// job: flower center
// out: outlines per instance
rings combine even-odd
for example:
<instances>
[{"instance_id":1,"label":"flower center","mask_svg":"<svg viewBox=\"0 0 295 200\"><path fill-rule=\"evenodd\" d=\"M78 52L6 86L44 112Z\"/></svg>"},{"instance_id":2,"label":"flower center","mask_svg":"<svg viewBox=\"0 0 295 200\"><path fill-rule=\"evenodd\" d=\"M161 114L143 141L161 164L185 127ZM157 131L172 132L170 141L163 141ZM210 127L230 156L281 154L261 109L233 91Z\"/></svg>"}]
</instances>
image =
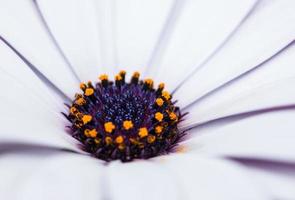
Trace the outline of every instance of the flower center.
<instances>
[{"instance_id":1,"label":"flower center","mask_svg":"<svg viewBox=\"0 0 295 200\"><path fill-rule=\"evenodd\" d=\"M154 89L154 83L152 79L140 80L138 71L134 73L129 83L125 82L126 71L121 71L115 78L114 82L108 80L108 75L102 75L99 77L100 81L94 85L90 82L86 83L81 83L80 87L84 94L76 94L71 106L69 106L69 114L65 115L67 119L71 122L70 131L72 136L82 143L83 150L87 151L97 158L107 161L119 159L123 161L130 161L134 159L145 159L159 155L169 153L185 133L178 130L178 125L181 120L182 116L179 109L172 100L172 96L164 89L164 83L159 84L158 88Z\"/></svg>"}]
</instances>

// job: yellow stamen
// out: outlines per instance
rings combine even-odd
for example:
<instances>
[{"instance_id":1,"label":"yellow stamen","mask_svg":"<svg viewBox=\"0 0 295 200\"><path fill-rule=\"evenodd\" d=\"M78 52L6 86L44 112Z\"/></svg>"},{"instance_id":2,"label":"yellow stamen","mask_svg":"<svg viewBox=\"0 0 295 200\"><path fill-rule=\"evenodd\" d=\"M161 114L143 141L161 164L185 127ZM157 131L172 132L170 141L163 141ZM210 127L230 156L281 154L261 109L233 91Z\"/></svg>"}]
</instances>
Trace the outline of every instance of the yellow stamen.
<instances>
[{"instance_id":1,"label":"yellow stamen","mask_svg":"<svg viewBox=\"0 0 295 200\"><path fill-rule=\"evenodd\" d=\"M162 121L164 116L163 115L162 113L158 112L155 114L155 119L157 119L160 123Z\"/></svg>"},{"instance_id":2,"label":"yellow stamen","mask_svg":"<svg viewBox=\"0 0 295 200\"><path fill-rule=\"evenodd\" d=\"M145 128L140 128L138 134L141 138L146 137L148 135L148 131L147 128L143 127Z\"/></svg>"},{"instance_id":3,"label":"yellow stamen","mask_svg":"<svg viewBox=\"0 0 295 200\"><path fill-rule=\"evenodd\" d=\"M101 142L101 139L97 138L95 138L94 141L97 145L98 144Z\"/></svg>"},{"instance_id":4,"label":"yellow stamen","mask_svg":"<svg viewBox=\"0 0 295 200\"><path fill-rule=\"evenodd\" d=\"M178 117L177 116L174 112L172 112L169 114L169 118L174 121L177 120Z\"/></svg>"},{"instance_id":5,"label":"yellow stamen","mask_svg":"<svg viewBox=\"0 0 295 200\"><path fill-rule=\"evenodd\" d=\"M94 93L94 89L92 88L87 88L85 91L85 95L88 96L92 95Z\"/></svg>"},{"instance_id":6,"label":"yellow stamen","mask_svg":"<svg viewBox=\"0 0 295 200\"><path fill-rule=\"evenodd\" d=\"M160 83L158 87L158 88L162 90L163 88L164 90L165 84L164 83Z\"/></svg>"},{"instance_id":7,"label":"yellow stamen","mask_svg":"<svg viewBox=\"0 0 295 200\"><path fill-rule=\"evenodd\" d=\"M83 115L82 119L83 123L83 124L87 124L88 123L92 120L92 116L90 115Z\"/></svg>"},{"instance_id":8,"label":"yellow stamen","mask_svg":"<svg viewBox=\"0 0 295 200\"><path fill-rule=\"evenodd\" d=\"M83 123L79 122L75 122L74 124L77 128L81 128L83 125Z\"/></svg>"},{"instance_id":9,"label":"yellow stamen","mask_svg":"<svg viewBox=\"0 0 295 200\"><path fill-rule=\"evenodd\" d=\"M164 103L164 102L162 98L158 98L156 99L156 103L158 106L162 106Z\"/></svg>"},{"instance_id":10,"label":"yellow stamen","mask_svg":"<svg viewBox=\"0 0 295 200\"><path fill-rule=\"evenodd\" d=\"M77 99L83 97L81 94L76 93L75 95L75 99Z\"/></svg>"},{"instance_id":11,"label":"yellow stamen","mask_svg":"<svg viewBox=\"0 0 295 200\"><path fill-rule=\"evenodd\" d=\"M131 120L127 120L123 122L123 126L125 130L129 130L129 129L133 128L133 124Z\"/></svg>"},{"instance_id":12,"label":"yellow stamen","mask_svg":"<svg viewBox=\"0 0 295 200\"><path fill-rule=\"evenodd\" d=\"M90 81L87 82L88 87L93 87L92 82Z\"/></svg>"},{"instance_id":13,"label":"yellow stamen","mask_svg":"<svg viewBox=\"0 0 295 200\"><path fill-rule=\"evenodd\" d=\"M89 135L90 137L95 138L97 135L97 131L94 129L93 129L89 131Z\"/></svg>"},{"instance_id":14,"label":"yellow stamen","mask_svg":"<svg viewBox=\"0 0 295 200\"><path fill-rule=\"evenodd\" d=\"M122 76L124 76L126 73L126 71L124 70L122 70L118 73Z\"/></svg>"},{"instance_id":15,"label":"yellow stamen","mask_svg":"<svg viewBox=\"0 0 295 200\"><path fill-rule=\"evenodd\" d=\"M155 141L156 137L153 135L149 135L147 138L147 142L149 143L153 143Z\"/></svg>"},{"instance_id":16,"label":"yellow stamen","mask_svg":"<svg viewBox=\"0 0 295 200\"><path fill-rule=\"evenodd\" d=\"M139 143L138 145L140 149L141 147L141 149L145 147L146 146L142 143Z\"/></svg>"},{"instance_id":17,"label":"yellow stamen","mask_svg":"<svg viewBox=\"0 0 295 200\"><path fill-rule=\"evenodd\" d=\"M82 104L83 106L86 102L86 100L84 98L80 97L81 98L76 99L75 103L81 106Z\"/></svg>"},{"instance_id":18,"label":"yellow stamen","mask_svg":"<svg viewBox=\"0 0 295 200\"><path fill-rule=\"evenodd\" d=\"M105 130L107 133L111 133L115 128L115 125L111 122L106 122L104 125Z\"/></svg>"},{"instance_id":19,"label":"yellow stamen","mask_svg":"<svg viewBox=\"0 0 295 200\"><path fill-rule=\"evenodd\" d=\"M78 111L76 107L71 107L70 110L71 115L72 114L76 114Z\"/></svg>"},{"instance_id":20,"label":"yellow stamen","mask_svg":"<svg viewBox=\"0 0 295 200\"><path fill-rule=\"evenodd\" d=\"M163 97L167 100L169 100L171 98L171 94L170 96L169 92L165 91L162 92L162 97Z\"/></svg>"},{"instance_id":21,"label":"yellow stamen","mask_svg":"<svg viewBox=\"0 0 295 200\"><path fill-rule=\"evenodd\" d=\"M158 134L162 133L163 127L161 126L156 126L155 128L155 132Z\"/></svg>"},{"instance_id":22,"label":"yellow stamen","mask_svg":"<svg viewBox=\"0 0 295 200\"><path fill-rule=\"evenodd\" d=\"M86 87L85 83L80 83L80 89L85 90L86 88Z\"/></svg>"},{"instance_id":23,"label":"yellow stamen","mask_svg":"<svg viewBox=\"0 0 295 200\"><path fill-rule=\"evenodd\" d=\"M118 146L119 150L124 150L125 148L125 144L119 144Z\"/></svg>"},{"instance_id":24,"label":"yellow stamen","mask_svg":"<svg viewBox=\"0 0 295 200\"><path fill-rule=\"evenodd\" d=\"M113 144L112 143L113 141L111 137L107 136L106 138L105 136L105 141L107 145Z\"/></svg>"},{"instance_id":25,"label":"yellow stamen","mask_svg":"<svg viewBox=\"0 0 295 200\"><path fill-rule=\"evenodd\" d=\"M99 76L99 78L101 81L106 80L108 80L108 75L104 74L103 74Z\"/></svg>"},{"instance_id":26,"label":"yellow stamen","mask_svg":"<svg viewBox=\"0 0 295 200\"><path fill-rule=\"evenodd\" d=\"M115 141L118 145L119 144L123 143L124 139L123 136L119 135L121 136L116 137Z\"/></svg>"},{"instance_id":27,"label":"yellow stamen","mask_svg":"<svg viewBox=\"0 0 295 200\"><path fill-rule=\"evenodd\" d=\"M85 129L84 133L86 137L88 137L95 138L97 135L97 131L95 129L89 130L90 129Z\"/></svg>"},{"instance_id":28,"label":"yellow stamen","mask_svg":"<svg viewBox=\"0 0 295 200\"><path fill-rule=\"evenodd\" d=\"M122 80L122 76L120 75L116 75L115 78L116 81L121 81Z\"/></svg>"},{"instance_id":29,"label":"yellow stamen","mask_svg":"<svg viewBox=\"0 0 295 200\"><path fill-rule=\"evenodd\" d=\"M144 82L146 84L150 87L154 86L153 85L153 80L151 79L145 79Z\"/></svg>"},{"instance_id":30,"label":"yellow stamen","mask_svg":"<svg viewBox=\"0 0 295 200\"><path fill-rule=\"evenodd\" d=\"M176 148L176 152L181 153L186 153L188 150L187 146L181 145L177 147Z\"/></svg>"},{"instance_id":31,"label":"yellow stamen","mask_svg":"<svg viewBox=\"0 0 295 200\"><path fill-rule=\"evenodd\" d=\"M140 74L139 72L134 72L133 75L134 78L139 78Z\"/></svg>"},{"instance_id":32,"label":"yellow stamen","mask_svg":"<svg viewBox=\"0 0 295 200\"><path fill-rule=\"evenodd\" d=\"M90 130L89 129L85 129L84 131L84 135L87 137L89 137L89 132Z\"/></svg>"},{"instance_id":33,"label":"yellow stamen","mask_svg":"<svg viewBox=\"0 0 295 200\"><path fill-rule=\"evenodd\" d=\"M139 142L138 140L133 138L129 138L129 140L131 143L136 145L140 143Z\"/></svg>"},{"instance_id":34,"label":"yellow stamen","mask_svg":"<svg viewBox=\"0 0 295 200\"><path fill-rule=\"evenodd\" d=\"M80 112L76 112L78 113L75 113L75 117L79 120L83 120L82 119L84 115L84 114Z\"/></svg>"}]
</instances>

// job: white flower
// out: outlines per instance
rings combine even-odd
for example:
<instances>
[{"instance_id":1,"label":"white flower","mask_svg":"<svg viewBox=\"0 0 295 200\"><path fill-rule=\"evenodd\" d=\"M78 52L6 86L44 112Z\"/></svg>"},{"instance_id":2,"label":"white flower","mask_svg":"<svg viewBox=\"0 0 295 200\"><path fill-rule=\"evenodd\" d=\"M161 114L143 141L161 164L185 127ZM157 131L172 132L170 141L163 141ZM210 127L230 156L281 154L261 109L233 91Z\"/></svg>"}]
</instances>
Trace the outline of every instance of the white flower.
<instances>
[{"instance_id":1,"label":"white flower","mask_svg":"<svg viewBox=\"0 0 295 200\"><path fill-rule=\"evenodd\" d=\"M69 199L73 200L124 199L227 199L295 199L295 88L295 22L295 2L291 0L244 0L210 1L190 0L89 0L1 0L0 5L0 106L1 114L0 137L0 199L14 200L25 199ZM80 81L95 80L100 73L113 74L124 68L129 74L136 70L142 71L144 77L152 77L158 82L164 82L183 112L189 112L184 122L180 124L182 129L189 129L187 139L180 143L178 153L125 163L114 161L108 163L90 156L78 148L75 140L65 133L66 120L59 112L68 112L63 104L75 95Z\"/></svg>"}]
</instances>

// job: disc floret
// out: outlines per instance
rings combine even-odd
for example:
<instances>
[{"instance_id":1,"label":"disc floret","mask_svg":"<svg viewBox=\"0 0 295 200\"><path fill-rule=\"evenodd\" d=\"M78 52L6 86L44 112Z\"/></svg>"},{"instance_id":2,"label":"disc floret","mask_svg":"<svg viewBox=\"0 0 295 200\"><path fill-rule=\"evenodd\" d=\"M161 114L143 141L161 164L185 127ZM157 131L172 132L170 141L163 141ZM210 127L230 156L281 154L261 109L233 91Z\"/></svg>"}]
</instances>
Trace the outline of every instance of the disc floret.
<instances>
[{"instance_id":1,"label":"disc floret","mask_svg":"<svg viewBox=\"0 0 295 200\"><path fill-rule=\"evenodd\" d=\"M80 88L84 94L76 94L74 99L69 107L69 113L65 115L71 123L69 127L72 136L82 143L83 149L98 158L108 161L119 159L123 161L128 161L141 158L145 159L170 152L184 134L179 130L178 125L182 118L179 108L172 101L172 96L169 92L164 90L164 84L162 83L156 88L154 88L154 81L151 79L139 80L140 74L136 71L131 78L130 82L125 82L126 72L121 70L115 77L114 82L110 81L106 74L99 76L99 82L94 85L90 82L80 84Z\"/></svg>"}]
</instances>

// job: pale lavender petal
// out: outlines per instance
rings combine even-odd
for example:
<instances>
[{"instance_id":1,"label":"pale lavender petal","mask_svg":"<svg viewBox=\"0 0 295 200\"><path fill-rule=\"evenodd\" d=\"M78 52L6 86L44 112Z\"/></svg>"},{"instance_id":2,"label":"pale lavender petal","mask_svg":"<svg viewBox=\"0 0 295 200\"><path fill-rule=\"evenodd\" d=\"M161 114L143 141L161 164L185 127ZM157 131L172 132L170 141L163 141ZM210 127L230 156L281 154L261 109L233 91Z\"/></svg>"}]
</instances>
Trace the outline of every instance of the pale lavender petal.
<instances>
[{"instance_id":1,"label":"pale lavender petal","mask_svg":"<svg viewBox=\"0 0 295 200\"><path fill-rule=\"evenodd\" d=\"M211 124L212 125L198 128L191 130L194 136L182 144L187 148L187 150L192 156L201 155L224 157L249 158L289 162L295 162L295 153L294 155L295 148L294 144L295 134L294 135L295 127L294 121L295 117L295 108L282 111L272 112L251 116L244 118L238 119L229 123Z\"/></svg>"},{"instance_id":2,"label":"pale lavender petal","mask_svg":"<svg viewBox=\"0 0 295 200\"><path fill-rule=\"evenodd\" d=\"M198 199L239 199L252 200L257 199L261 200L270 198L270 191L260 191L258 185L254 178L248 174L246 170L233 162L220 159L216 159L199 156L193 156L182 154L184 155L173 155L155 159L158 164L167 171L169 171L177 181L178 190L182 191L184 196L181 199L193 200Z\"/></svg>"},{"instance_id":3,"label":"pale lavender petal","mask_svg":"<svg viewBox=\"0 0 295 200\"><path fill-rule=\"evenodd\" d=\"M104 72L108 72L108 68L113 68L116 66L109 65L104 61L107 57L105 54L109 45L103 37L103 31L106 31L106 27L104 27L102 22L106 21L111 24L104 12L112 12L114 11L113 7L109 8L106 3L106 1L96 1L68 0L59 1L59 0L46 1L42 0L36 0L35 3L36 7L40 10L40 13L53 36L63 52L66 58L68 59L77 75L82 81L93 80L97 79L98 75ZM113 4L113 2L109 0L109 4ZM115 38L111 36L113 41Z\"/></svg>"},{"instance_id":4,"label":"pale lavender petal","mask_svg":"<svg viewBox=\"0 0 295 200\"><path fill-rule=\"evenodd\" d=\"M282 107L291 105L295 103L295 91L290 86L295 84L295 67L294 69L295 62L294 58L295 54L295 43L292 43L268 60L242 76L236 79L209 95L195 102L190 106L187 107L183 110L190 112L184 126L193 126L229 116L237 115L241 113L247 113L277 107Z\"/></svg>"},{"instance_id":5,"label":"pale lavender petal","mask_svg":"<svg viewBox=\"0 0 295 200\"><path fill-rule=\"evenodd\" d=\"M185 77L192 73L197 66L203 62L222 46L250 13L256 2L255 0L236 1L232 0L228 0L224 2L213 0L206 1L196 0L179 0L175 6L174 12L169 16L174 20L168 21L167 30L163 30L163 34L159 40L160 44L156 46L147 70L147 75L156 79L156 81L162 81L167 82L167 87L171 89L175 88Z\"/></svg>"},{"instance_id":6,"label":"pale lavender petal","mask_svg":"<svg viewBox=\"0 0 295 200\"><path fill-rule=\"evenodd\" d=\"M46 77L68 96L72 96L78 86L79 82L75 77L67 64L57 50L41 20L39 15L32 1L22 1L12 0L10 1L3 1L0 5L0 35L4 38L17 50L25 57Z\"/></svg>"},{"instance_id":7,"label":"pale lavender petal","mask_svg":"<svg viewBox=\"0 0 295 200\"><path fill-rule=\"evenodd\" d=\"M178 97L186 96L179 101L180 106L186 106L224 84L246 72L254 68L258 65L271 57L293 41L295 36L295 26L293 22L295 19L295 15L293 11L294 5L294 1L262 1L235 34L219 52L208 62L197 71L176 91L175 96Z\"/></svg>"},{"instance_id":8,"label":"pale lavender petal","mask_svg":"<svg viewBox=\"0 0 295 200\"><path fill-rule=\"evenodd\" d=\"M83 156L70 153L59 153L58 155L50 153L44 153L41 155L35 156L33 155L29 156L14 154L8 154L0 159L1 188L5 188L0 193L0 197L3 199L18 199L16 200L29 199L33 200L42 199L46 199L50 200L55 199L67 199L78 200L83 199L96 200L103 199L104 189L102 174L104 171L104 166L98 160Z\"/></svg>"},{"instance_id":9,"label":"pale lavender petal","mask_svg":"<svg viewBox=\"0 0 295 200\"><path fill-rule=\"evenodd\" d=\"M247 167L247 171L253 175L255 179L261 185L261 190L270 191L273 199L295 199L295 189L294 191L295 184L295 164L293 163L274 162L262 160L248 159L233 159Z\"/></svg>"}]
</instances>

